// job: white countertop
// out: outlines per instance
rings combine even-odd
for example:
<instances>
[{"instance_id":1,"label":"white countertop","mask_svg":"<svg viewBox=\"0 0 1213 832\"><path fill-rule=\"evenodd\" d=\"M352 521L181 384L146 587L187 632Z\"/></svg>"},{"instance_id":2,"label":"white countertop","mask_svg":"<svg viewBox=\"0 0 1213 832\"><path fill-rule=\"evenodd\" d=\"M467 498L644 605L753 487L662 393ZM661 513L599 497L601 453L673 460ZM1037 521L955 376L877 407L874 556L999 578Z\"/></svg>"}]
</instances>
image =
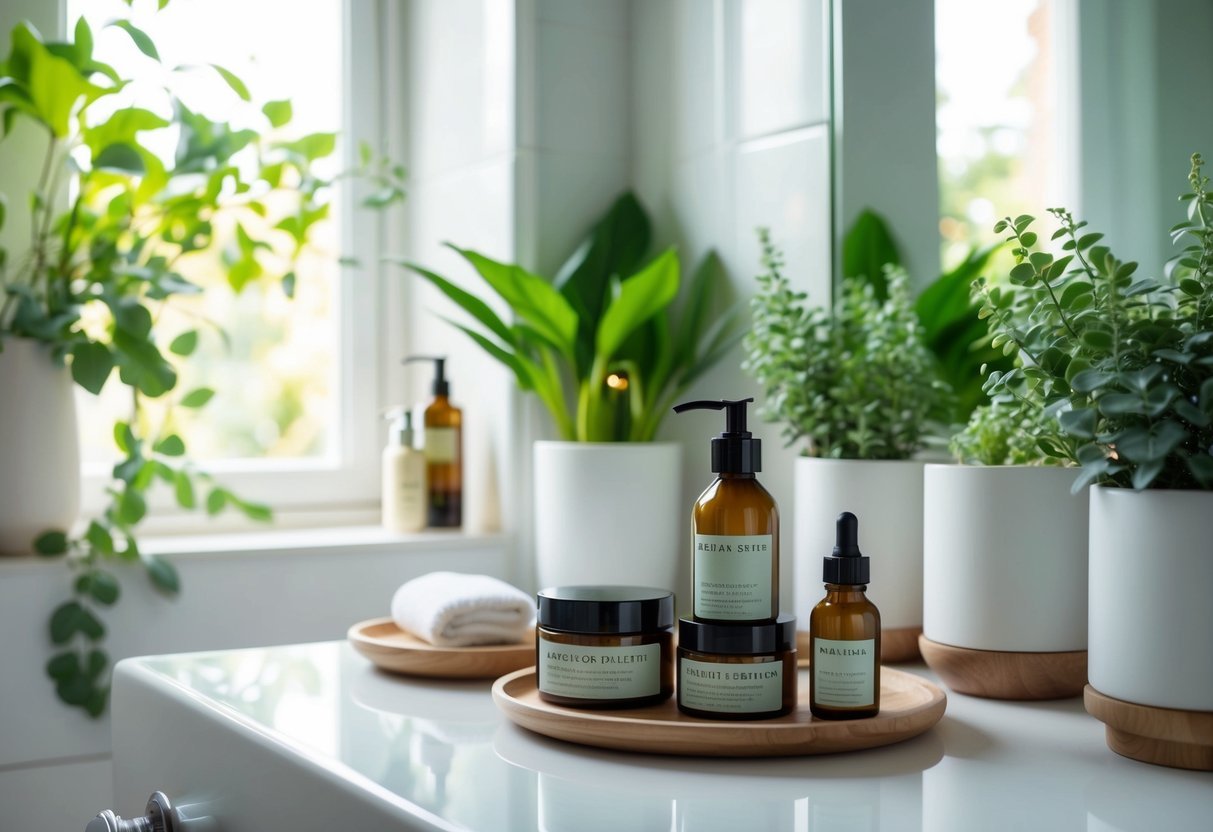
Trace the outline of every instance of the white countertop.
<instances>
[{"instance_id":1,"label":"white countertop","mask_svg":"<svg viewBox=\"0 0 1213 832\"><path fill-rule=\"evenodd\" d=\"M120 720L124 698L188 710L206 726L190 744L202 755L210 731L244 736L298 767L292 777L338 780L349 799L377 804L376 809L412 828L491 830L662 830L813 830L1144 830L1170 832L1213 830L1213 775L1149 766L1117 756L1106 748L1102 725L1084 713L1080 700L1016 704L949 693L947 714L932 731L899 745L848 754L778 759L702 759L618 753L571 745L532 734L506 721L491 701L489 682L437 682L384 675L342 642L138 659L123 662L116 675L115 777L120 797L131 776L147 776L133 758L130 718ZM150 763L170 781L168 758ZM139 783L124 790L146 793L158 785ZM904 668L933 679L924 667Z\"/></svg>"}]
</instances>

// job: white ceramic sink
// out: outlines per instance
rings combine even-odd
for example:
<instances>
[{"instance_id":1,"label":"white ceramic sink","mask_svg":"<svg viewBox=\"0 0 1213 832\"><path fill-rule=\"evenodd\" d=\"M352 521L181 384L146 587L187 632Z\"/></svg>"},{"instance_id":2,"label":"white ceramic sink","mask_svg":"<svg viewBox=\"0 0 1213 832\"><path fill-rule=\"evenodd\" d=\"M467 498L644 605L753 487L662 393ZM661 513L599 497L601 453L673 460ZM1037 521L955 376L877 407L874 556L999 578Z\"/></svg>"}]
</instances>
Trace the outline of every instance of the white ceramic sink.
<instances>
[{"instance_id":1,"label":"white ceramic sink","mask_svg":"<svg viewBox=\"0 0 1213 832\"><path fill-rule=\"evenodd\" d=\"M431 682L381 674L343 642L126 660L116 669L113 702L115 794L119 814L139 814L151 791L162 790L190 816L211 819L187 824L186 832L279 832L328 829L529 830L592 832L795 830L1089 830L1206 830L1213 813L1212 776L1155 767L1119 758L1105 747L1102 725L1084 713L1080 700L1029 704L994 702L950 693L947 716L927 734L896 746L851 754L787 759L729 760L647 756L594 750L542 738L505 722L490 699L488 682Z\"/></svg>"}]
</instances>

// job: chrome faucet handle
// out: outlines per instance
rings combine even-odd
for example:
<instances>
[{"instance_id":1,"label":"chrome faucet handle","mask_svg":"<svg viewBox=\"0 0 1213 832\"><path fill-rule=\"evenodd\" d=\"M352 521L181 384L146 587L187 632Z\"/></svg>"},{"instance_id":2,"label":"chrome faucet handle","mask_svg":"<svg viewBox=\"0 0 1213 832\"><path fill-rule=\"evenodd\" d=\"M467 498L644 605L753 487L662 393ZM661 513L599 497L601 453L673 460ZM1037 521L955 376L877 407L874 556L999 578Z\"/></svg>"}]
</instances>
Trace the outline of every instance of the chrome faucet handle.
<instances>
[{"instance_id":1,"label":"chrome faucet handle","mask_svg":"<svg viewBox=\"0 0 1213 832\"><path fill-rule=\"evenodd\" d=\"M152 794L147 803L144 817L124 819L109 809L104 810L86 825L85 832L179 832L178 814L165 794L158 791Z\"/></svg>"}]
</instances>

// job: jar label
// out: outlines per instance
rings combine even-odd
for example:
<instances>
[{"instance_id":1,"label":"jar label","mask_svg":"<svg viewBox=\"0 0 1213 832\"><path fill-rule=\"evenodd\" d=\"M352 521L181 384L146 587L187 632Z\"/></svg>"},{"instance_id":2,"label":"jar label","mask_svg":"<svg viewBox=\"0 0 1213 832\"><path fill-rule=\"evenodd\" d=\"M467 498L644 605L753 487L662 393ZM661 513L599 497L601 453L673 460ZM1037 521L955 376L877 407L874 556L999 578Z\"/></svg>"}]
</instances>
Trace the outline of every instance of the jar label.
<instances>
[{"instance_id":1,"label":"jar label","mask_svg":"<svg viewBox=\"0 0 1213 832\"><path fill-rule=\"evenodd\" d=\"M813 642L812 663L812 699L815 704L836 707L870 707L876 703L874 684L877 659L874 639L862 640L835 640L815 638Z\"/></svg>"},{"instance_id":2,"label":"jar label","mask_svg":"<svg viewBox=\"0 0 1213 832\"><path fill-rule=\"evenodd\" d=\"M550 694L581 699L630 699L660 694L661 645L657 643L637 646L606 647L575 645L556 643L540 636L538 675L540 690Z\"/></svg>"},{"instance_id":3,"label":"jar label","mask_svg":"<svg viewBox=\"0 0 1213 832\"><path fill-rule=\"evenodd\" d=\"M695 534L693 611L696 618L740 621L772 618L772 560L774 556L772 535L717 535Z\"/></svg>"},{"instance_id":4,"label":"jar label","mask_svg":"<svg viewBox=\"0 0 1213 832\"><path fill-rule=\"evenodd\" d=\"M683 706L703 711L722 713L766 713L780 710L783 702L783 661L748 664L703 662L682 658L679 663L678 698Z\"/></svg>"},{"instance_id":5,"label":"jar label","mask_svg":"<svg viewBox=\"0 0 1213 832\"><path fill-rule=\"evenodd\" d=\"M433 464L450 463L458 461L459 429L450 427L427 427L424 432L424 453L427 463Z\"/></svg>"}]
</instances>

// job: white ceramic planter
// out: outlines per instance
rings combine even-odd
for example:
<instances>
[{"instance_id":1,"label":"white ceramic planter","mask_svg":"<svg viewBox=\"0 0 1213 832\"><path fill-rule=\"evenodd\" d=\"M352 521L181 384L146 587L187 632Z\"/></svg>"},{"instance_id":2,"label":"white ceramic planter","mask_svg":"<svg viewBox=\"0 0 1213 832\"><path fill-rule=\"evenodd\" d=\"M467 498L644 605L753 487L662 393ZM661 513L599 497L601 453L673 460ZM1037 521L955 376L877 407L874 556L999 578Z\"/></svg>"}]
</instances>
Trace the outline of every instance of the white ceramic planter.
<instances>
[{"instance_id":1,"label":"white ceramic planter","mask_svg":"<svg viewBox=\"0 0 1213 832\"><path fill-rule=\"evenodd\" d=\"M73 383L67 368L54 365L47 348L26 338L6 337L0 357L0 555L30 554L34 537L49 529L67 530L78 517L80 501L80 457Z\"/></svg>"},{"instance_id":2,"label":"white ceramic planter","mask_svg":"<svg viewBox=\"0 0 1213 832\"><path fill-rule=\"evenodd\" d=\"M859 519L859 547L871 560L871 582L867 593L880 611L882 630L912 632L911 645L922 625L922 507L923 463L918 461L865 461L820 459L801 457L795 463L793 570L795 606L801 629L806 629L810 610L823 597L822 560L834 547L836 518L842 511L851 511ZM911 646L909 656L890 654L891 643L887 638L881 649L889 660L902 660L916 656L918 648Z\"/></svg>"},{"instance_id":3,"label":"white ceramic planter","mask_svg":"<svg viewBox=\"0 0 1213 832\"><path fill-rule=\"evenodd\" d=\"M679 535L688 507L681 498L681 445L676 443L586 443L539 441L534 446L536 572L540 587L583 584L634 585L676 589L680 562L687 553Z\"/></svg>"},{"instance_id":4,"label":"white ceramic planter","mask_svg":"<svg viewBox=\"0 0 1213 832\"><path fill-rule=\"evenodd\" d=\"M924 470L924 582L923 633L937 643L978 650L1013 652L1057 652L1087 649L1087 497L1069 493L1078 472L1056 467L941 465L929 464Z\"/></svg>"},{"instance_id":5,"label":"white ceramic planter","mask_svg":"<svg viewBox=\"0 0 1213 832\"><path fill-rule=\"evenodd\" d=\"M1102 694L1123 701L1160 708L1213 712L1213 492L1181 491L1136 491L1096 486L1090 493L1089 684Z\"/></svg>"}]
</instances>

